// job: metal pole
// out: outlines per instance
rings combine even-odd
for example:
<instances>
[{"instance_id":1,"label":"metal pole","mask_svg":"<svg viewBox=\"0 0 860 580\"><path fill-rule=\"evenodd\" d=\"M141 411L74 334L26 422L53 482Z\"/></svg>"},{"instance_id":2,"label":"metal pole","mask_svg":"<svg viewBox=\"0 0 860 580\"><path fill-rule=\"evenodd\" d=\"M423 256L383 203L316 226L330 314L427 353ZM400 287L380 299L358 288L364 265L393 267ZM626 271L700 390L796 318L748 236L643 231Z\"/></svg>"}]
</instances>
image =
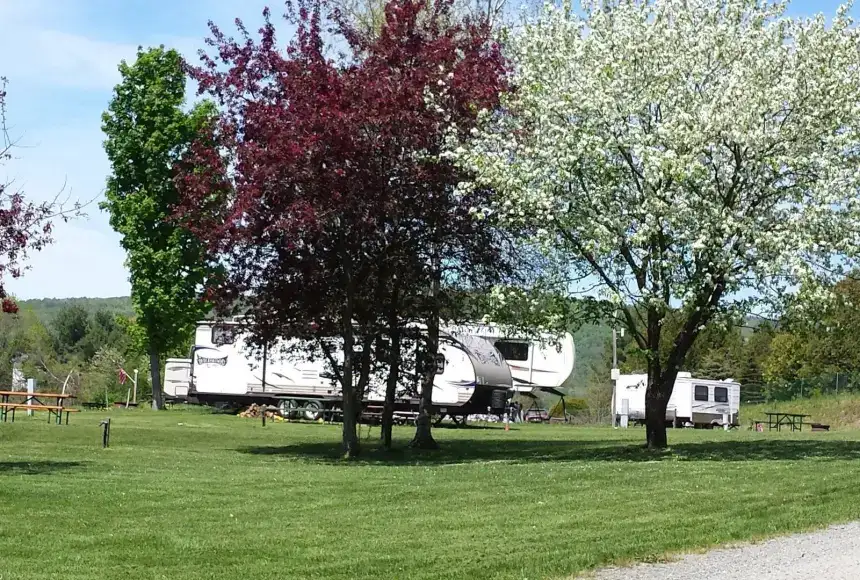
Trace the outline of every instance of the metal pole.
<instances>
[{"instance_id":1,"label":"metal pole","mask_svg":"<svg viewBox=\"0 0 860 580\"><path fill-rule=\"evenodd\" d=\"M617 379L614 378L617 367L617 333L615 328L613 326L612 333L612 350L613 354L612 375L612 394L611 398L610 421L612 426L615 427L616 405L616 399L615 401L617 386Z\"/></svg>"},{"instance_id":2,"label":"metal pole","mask_svg":"<svg viewBox=\"0 0 860 580\"><path fill-rule=\"evenodd\" d=\"M530 387L533 380L533 374L534 352L534 342L530 343L529 362L529 377L528 379Z\"/></svg>"},{"instance_id":3,"label":"metal pole","mask_svg":"<svg viewBox=\"0 0 860 580\"><path fill-rule=\"evenodd\" d=\"M265 392L266 384L266 378L267 356L268 348L266 343L263 348L262 374L262 391ZM265 419L263 423L265 426Z\"/></svg>"},{"instance_id":4,"label":"metal pole","mask_svg":"<svg viewBox=\"0 0 860 580\"><path fill-rule=\"evenodd\" d=\"M615 328L612 328L612 340L613 362L613 369L617 368L617 332Z\"/></svg>"},{"instance_id":5,"label":"metal pole","mask_svg":"<svg viewBox=\"0 0 860 580\"><path fill-rule=\"evenodd\" d=\"M133 392L133 402L136 406L137 402L137 395L138 373L139 373L138 369L134 369Z\"/></svg>"}]
</instances>

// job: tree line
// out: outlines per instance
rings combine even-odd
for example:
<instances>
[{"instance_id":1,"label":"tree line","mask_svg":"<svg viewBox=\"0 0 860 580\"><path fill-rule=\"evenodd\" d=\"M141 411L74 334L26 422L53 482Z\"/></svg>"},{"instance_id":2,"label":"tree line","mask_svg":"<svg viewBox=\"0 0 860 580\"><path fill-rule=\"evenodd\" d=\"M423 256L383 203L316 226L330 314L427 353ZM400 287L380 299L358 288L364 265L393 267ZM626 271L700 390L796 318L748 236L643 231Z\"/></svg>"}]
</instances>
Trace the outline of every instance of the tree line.
<instances>
[{"instance_id":1,"label":"tree line","mask_svg":"<svg viewBox=\"0 0 860 580\"><path fill-rule=\"evenodd\" d=\"M141 331L134 317L104 306L104 300L84 300L68 301L63 305L46 310L31 301L22 301L17 312L0 314L0 373L4 385L9 386L14 378L35 378L40 390L55 392L62 390L77 397L80 402L105 405L126 401L132 383L120 384L119 369L125 369L131 378L135 369L145 369L146 351ZM149 380L145 372L139 375L138 388L141 398L148 398ZM170 355L186 356L190 347L190 335L186 344ZM13 367L17 367L21 374L13 372Z\"/></svg>"}]
</instances>

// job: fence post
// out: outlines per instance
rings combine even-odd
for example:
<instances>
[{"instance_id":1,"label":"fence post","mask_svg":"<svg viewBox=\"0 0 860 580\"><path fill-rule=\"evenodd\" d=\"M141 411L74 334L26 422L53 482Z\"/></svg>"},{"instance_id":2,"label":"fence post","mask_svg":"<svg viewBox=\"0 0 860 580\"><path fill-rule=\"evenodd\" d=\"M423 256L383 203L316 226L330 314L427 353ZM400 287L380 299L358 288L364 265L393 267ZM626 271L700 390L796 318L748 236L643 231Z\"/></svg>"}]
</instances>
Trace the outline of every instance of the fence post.
<instances>
[{"instance_id":1,"label":"fence post","mask_svg":"<svg viewBox=\"0 0 860 580\"><path fill-rule=\"evenodd\" d=\"M27 380L27 389L28 395L32 395L36 389L36 380L31 378ZM27 405L33 405L33 398L30 396L28 396L26 402ZM27 409L27 416L33 416L34 412L32 409Z\"/></svg>"}]
</instances>

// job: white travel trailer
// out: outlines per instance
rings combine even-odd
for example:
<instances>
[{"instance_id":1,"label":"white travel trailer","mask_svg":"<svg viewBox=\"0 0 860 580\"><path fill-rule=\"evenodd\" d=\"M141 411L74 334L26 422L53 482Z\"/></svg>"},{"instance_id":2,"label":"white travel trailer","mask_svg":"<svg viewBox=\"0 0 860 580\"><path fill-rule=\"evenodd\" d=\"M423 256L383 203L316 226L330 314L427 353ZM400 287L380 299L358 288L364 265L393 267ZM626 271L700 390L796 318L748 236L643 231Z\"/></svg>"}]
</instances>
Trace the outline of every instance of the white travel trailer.
<instances>
[{"instance_id":1,"label":"white travel trailer","mask_svg":"<svg viewBox=\"0 0 860 580\"><path fill-rule=\"evenodd\" d=\"M264 365L262 359L249 356L241 326L238 322L202 322L197 327L191 365L191 395L203 402L245 403L263 400L304 408L324 409L340 406L340 387L330 374L323 357L312 357L299 350L291 354L283 354L289 344L285 342L272 345ZM487 408L504 409L512 382L510 371L499 352L488 342L476 336L454 336L443 332L440 337L440 355L432 400L441 413L456 416L468 415L477 409L484 413ZM369 387L365 402L383 402L385 385L376 380ZM408 410L418 405L414 391L410 396L403 390L399 393L398 408Z\"/></svg>"},{"instance_id":2,"label":"white travel trailer","mask_svg":"<svg viewBox=\"0 0 860 580\"><path fill-rule=\"evenodd\" d=\"M173 358L167 358L165 365L163 379L163 389L164 393L173 398L186 398L190 387L191 369L191 359Z\"/></svg>"},{"instance_id":3,"label":"white travel trailer","mask_svg":"<svg viewBox=\"0 0 860 580\"><path fill-rule=\"evenodd\" d=\"M724 415L730 426L739 424L740 384L730 379L720 381L693 378L689 373L679 373L667 408L666 421L677 427L684 426L705 426L724 425ZM614 402L616 419L625 415L632 421L645 421L645 394L647 383L647 374L621 374L615 382Z\"/></svg>"},{"instance_id":4,"label":"white travel trailer","mask_svg":"<svg viewBox=\"0 0 860 580\"><path fill-rule=\"evenodd\" d=\"M544 335L537 340L493 325L458 325L445 327L445 330L454 336L472 335L485 339L499 351L510 368L514 391L528 393L543 389L559 389L573 373L575 362L575 346L571 334L565 333L559 337Z\"/></svg>"}]
</instances>

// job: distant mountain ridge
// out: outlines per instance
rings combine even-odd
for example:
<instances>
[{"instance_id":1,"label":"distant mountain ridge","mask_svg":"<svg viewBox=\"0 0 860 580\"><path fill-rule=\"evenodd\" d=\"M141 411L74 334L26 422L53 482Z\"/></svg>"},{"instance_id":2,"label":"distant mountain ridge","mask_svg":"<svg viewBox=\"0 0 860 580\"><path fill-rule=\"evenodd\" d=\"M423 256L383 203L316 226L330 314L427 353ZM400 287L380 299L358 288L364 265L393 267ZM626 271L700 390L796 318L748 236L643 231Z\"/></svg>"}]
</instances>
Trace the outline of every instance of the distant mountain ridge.
<instances>
[{"instance_id":1,"label":"distant mountain ridge","mask_svg":"<svg viewBox=\"0 0 860 580\"><path fill-rule=\"evenodd\" d=\"M58 312L64 308L75 305L81 306L91 312L104 310L124 315L130 316L134 313L130 297L93 298L84 297L72 298L54 298L23 300L17 302L22 309L30 310L46 325L50 324Z\"/></svg>"}]
</instances>

